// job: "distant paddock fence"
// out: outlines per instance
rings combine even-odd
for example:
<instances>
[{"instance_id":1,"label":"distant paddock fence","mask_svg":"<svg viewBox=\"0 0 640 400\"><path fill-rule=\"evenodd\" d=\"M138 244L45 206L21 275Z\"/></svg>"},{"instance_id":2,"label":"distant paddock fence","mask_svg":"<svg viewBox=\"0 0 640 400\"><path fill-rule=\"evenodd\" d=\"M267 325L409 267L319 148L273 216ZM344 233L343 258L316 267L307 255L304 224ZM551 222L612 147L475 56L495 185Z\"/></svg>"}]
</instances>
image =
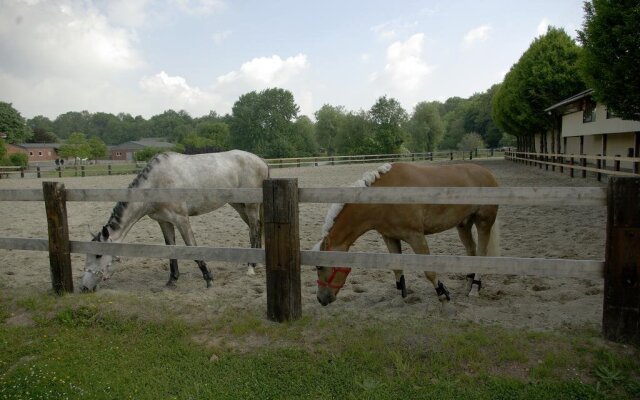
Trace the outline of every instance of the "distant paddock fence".
<instances>
[{"instance_id":1,"label":"distant paddock fence","mask_svg":"<svg viewBox=\"0 0 640 400\"><path fill-rule=\"evenodd\" d=\"M554 171L557 169L561 174L567 172L571 178L575 177L576 172L579 172L582 178L586 178L589 171L594 174L598 181L601 181L603 175L636 177L640 176L640 157L623 157L620 155L610 156L577 154L566 154L544 153L526 152L508 151L504 153L504 159L539 167Z\"/></svg>"},{"instance_id":2,"label":"distant paddock fence","mask_svg":"<svg viewBox=\"0 0 640 400\"><path fill-rule=\"evenodd\" d=\"M313 166L352 164L381 162L416 161L470 160L476 158L502 157L505 152L499 149L477 149L469 151L458 150L414 153L360 155L281 158L266 159L267 164L272 168L308 167ZM60 166L54 164L23 167L6 167L0 166L0 179L19 178L45 178L82 177L129 174L138 174L145 166L147 162L121 163L101 160L97 163L77 165L71 164Z\"/></svg>"},{"instance_id":3,"label":"distant paddock fence","mask_svg":"<svg viewBox=\"0 0 640 400\"><path fill-rule=\"evenodd\" d=\"M607 187L564 187L402 188L343 187L339 188L298 188L296 179L266 179L262 189L66 189L61 182L43 182L43 189L0 190L0 201L45 201L49 239L0 238L0 249L49 251L53 290L60 294L73 291L70 253L104 254L137 257L264 263L266 267L267 283L267 316L274 321L294 320L301 316L301 265L339 265L358 268L401 269L412 271L435 271L439 273L465 273L529 275L552 277L604 278L603 333L608 340L640 342L640 178L612 177ZM300 250L298 207L299 202L332 203L441 204L498 204L548 206L555 205L592 207L606 206L608 210L605 261L587 260L499 257L482 257L348 252L324 252ZM214 199L230 202L264 203L265 249L231 248L90 242L69 240L66 207L68 201L182 202L196 199Z\"/></svg>"}]
</instances>

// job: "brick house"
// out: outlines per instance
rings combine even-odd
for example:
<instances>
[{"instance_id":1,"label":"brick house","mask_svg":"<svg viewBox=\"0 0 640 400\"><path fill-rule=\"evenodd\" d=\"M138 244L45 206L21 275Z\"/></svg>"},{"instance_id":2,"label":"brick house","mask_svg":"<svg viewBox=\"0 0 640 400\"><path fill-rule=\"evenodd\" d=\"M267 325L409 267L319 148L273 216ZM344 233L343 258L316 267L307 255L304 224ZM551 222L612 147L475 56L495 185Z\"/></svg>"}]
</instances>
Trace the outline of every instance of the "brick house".
<instances>
[{"instance_id":1,"label":"brick house","mask_svg":"<svg viewBox=\"0 0 640 400\"><path fill-rule=\"evenodd\" d=\"M118 145L109 146L108 151L110 160L119 161L135 161L135 153L146 148L157 148L165 150L171 150L175 145L157 138L144 138L139 140L126 142Z\"/></svg>"},{"instance_id":2,"label":"brick house","mask_svg":"<svg viewBox=\"0 0 640 400\"><path fill-rule=\"evenodd\" d=\"M6 144L7 152L8 156L15 153L22 153L28 155L28 163L51 162L60 158L58 153L60 145L59 143L22 143L20 144Z\"/></svg>"}]
</instances>

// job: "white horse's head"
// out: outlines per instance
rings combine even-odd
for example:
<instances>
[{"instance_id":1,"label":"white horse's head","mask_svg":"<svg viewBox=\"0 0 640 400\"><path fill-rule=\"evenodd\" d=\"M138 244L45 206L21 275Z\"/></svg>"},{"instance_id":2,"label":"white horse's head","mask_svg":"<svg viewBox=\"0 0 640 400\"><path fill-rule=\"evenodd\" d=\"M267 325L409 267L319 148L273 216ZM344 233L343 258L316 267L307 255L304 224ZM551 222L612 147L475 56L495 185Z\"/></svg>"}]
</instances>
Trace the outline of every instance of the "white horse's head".
<instances>
[{"instance_id":1,"label":"white horse's head","mask_svg":"<svg viewBox=\"0 0 640 400\"><path fill-rule=\"evenodd\" d=\"M109 268L113 260L113 256L109 255L105 255L87 254L82 282L81 291L84 292L92 292L96 290L99 283L108 278ZM92 241L103 242L109 241L109 230L104 226L101 232L93 236Z\"/></svg>"}]
</instances>

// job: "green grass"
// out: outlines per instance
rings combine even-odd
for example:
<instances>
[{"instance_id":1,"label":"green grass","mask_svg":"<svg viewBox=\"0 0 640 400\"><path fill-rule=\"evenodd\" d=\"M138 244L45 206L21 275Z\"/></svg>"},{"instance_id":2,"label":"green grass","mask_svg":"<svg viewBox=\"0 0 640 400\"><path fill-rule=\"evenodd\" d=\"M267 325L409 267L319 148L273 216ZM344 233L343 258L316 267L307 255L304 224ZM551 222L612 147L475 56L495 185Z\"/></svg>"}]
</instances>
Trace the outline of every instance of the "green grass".
<instances>
[{"instance_id":1,"label":"green grass","mask_svg":"<svg viewBox=\"0 0 640 400\"><path fill-rule=\"evenodd\" d=\"M60 298L44 295L10 299L0 296L0 399L129 399L249 398L254 399L405 399L627 399L640 397L640 360L638 348L604 342L593 331L574 334L532 333L461 323L425 321L400 321L389 325L372 319L363 324L353 315L330 319L305 317L293 323L277 324L265 320L260 312L230 311L208 321L189 324L170 314L155 322L131 313L126 315L116 312L118 300L96 302L92 296L71 295ZM30 315L35 326L13 326L4 322L19 313ZM219 358L211 362L213 353Z\"/></svg>"}]
</instances>

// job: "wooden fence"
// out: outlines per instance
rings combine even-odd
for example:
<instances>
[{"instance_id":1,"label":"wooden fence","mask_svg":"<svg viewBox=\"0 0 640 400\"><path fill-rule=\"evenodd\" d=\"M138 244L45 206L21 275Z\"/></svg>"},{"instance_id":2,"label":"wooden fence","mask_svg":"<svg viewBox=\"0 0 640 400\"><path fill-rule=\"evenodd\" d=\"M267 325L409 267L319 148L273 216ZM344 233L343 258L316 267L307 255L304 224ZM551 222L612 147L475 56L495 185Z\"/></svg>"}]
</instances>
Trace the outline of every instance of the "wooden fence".
<instances>
[{"instance_id":1,"label":"wooden fence","mask_svg":"<svg viewBox=\"0 0 640 400\"><path fill-rule=\"evenodd\" d=\"M558 168L560 173L564 173L566 169L572 179L575 175L575 171L580 171L582 178L586 178L588 172L594 173L598 181L602 180L602 175L619 176L640 176L640 158L636 157L607 156L597 155L585 155L523 152L508 151L504 153L505 159L528 164L549 170L550 167L554 171ZM621 163L625 163L631 167L624 170L621 167ZM607 161L612 162L612 168L607 168ZM592 166L587 166L590 161Z\"/></svg>"},{"instance_id":2,"label":"wooden fence","mask_svg":"<svg viewBox=\"0 0 640 400\"><path fill-rule=\"evenodd\" d=\"M612 340L640 343L640 178L611 178L607 188L532 187L528 188L404 188L400 191L394 188L298 188L296 179L267 179L262 189L213 189L209 190L145 189L65 189L62 183L43 183L43 190L0 190L0 201L45 201L50 239L0 238L0 248L24 250L49 251L53 288L57 293L72 292L70 253L108 254L136 257L215 260L219 261L264 263L267 271L267 311L270 319L280 321L299 318L301 313L300 265L340 265L352 267L389 269L395 268L416 271L432 270L441 273L464 273L475 271L484 274L506 274L605 279L603 331L605 337ZM494 204L541 205L608 206L605 261L585 260L399 254L301 251L299 245L298 202L416 204ZM265 249L218 248L70 241L66 218L66 201L183 201L197 199L221 199L228 202L264 202L265 230Z\"/></svg>"},{"instance_id":3,"label":"wooden fence","mask_svg":"<svg viewBox=\"0 0 640 400\"><path fill-rule=\"evenodd\" d=\"M382 154L339 156L327 156L266 159L267 164L273 168L298 167L363 163L409 161L427 160L431 161L442 160L470 160L474 158L483 158L503 156L504 152L498 149L476 149L472 151L445 151L397 154ZM20 167L0 167L0 179L13 178L31 178L79 177L130 174L136 174L142 170L147 163L142 162L132 163L119 163L103 162L92 165L72 165L59 166L53 165L33 166L28 168Z\"/></svg>"}]
</instances>

